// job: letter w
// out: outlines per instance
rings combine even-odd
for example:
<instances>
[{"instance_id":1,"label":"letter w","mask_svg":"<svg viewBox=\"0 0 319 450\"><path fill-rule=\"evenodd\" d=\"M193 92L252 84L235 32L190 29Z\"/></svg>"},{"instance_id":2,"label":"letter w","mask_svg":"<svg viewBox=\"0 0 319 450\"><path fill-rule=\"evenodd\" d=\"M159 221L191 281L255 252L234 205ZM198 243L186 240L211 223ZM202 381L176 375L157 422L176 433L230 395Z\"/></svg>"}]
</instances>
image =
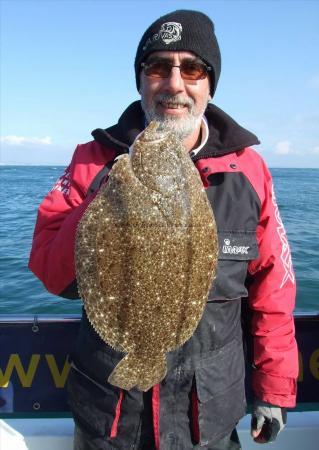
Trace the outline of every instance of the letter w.
<instances>
[{"instance_id":1,"label":"letter w","mask_svg":"<svg viewBox=\"0 0 319 450\"><path fill-rule=\"evenodd\" d=\"M32 354L27 371L25 371L18 354L11 354L6 368L4 374L0 368L0 387L7 388L14 369L14 367L16 371L20 380L21 384L24 388L31 387L32 382L37 368L39 363L40 358L40 354Z\"/></svg>"}]
</instances>

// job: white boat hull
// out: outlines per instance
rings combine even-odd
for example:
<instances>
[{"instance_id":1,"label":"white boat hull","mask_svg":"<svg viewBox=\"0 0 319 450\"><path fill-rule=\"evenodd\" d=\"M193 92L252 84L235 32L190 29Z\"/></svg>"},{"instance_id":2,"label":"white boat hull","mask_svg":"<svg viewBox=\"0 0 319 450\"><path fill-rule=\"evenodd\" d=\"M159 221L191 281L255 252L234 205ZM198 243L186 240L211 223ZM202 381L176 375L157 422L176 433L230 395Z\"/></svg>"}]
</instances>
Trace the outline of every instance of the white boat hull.
<instances>
[{"instance_id":1,"label":"white boat hull","mask_svg":"<svg viewBox=\"0 0 319 450\"><path fill-rule=\"evenodd\" d=\"M0 421L0 450L73 450L73 419L6 419ZM296 412L288 414L288 423L286 428L278 437L277 441L271 444L270 450L318 450L319 436L319 412ZM238 426L238 431L243 450L262 450L263 447L253 442L250 436L250 416L247 416L241 420Z\"/></svg>"}]
</instances>

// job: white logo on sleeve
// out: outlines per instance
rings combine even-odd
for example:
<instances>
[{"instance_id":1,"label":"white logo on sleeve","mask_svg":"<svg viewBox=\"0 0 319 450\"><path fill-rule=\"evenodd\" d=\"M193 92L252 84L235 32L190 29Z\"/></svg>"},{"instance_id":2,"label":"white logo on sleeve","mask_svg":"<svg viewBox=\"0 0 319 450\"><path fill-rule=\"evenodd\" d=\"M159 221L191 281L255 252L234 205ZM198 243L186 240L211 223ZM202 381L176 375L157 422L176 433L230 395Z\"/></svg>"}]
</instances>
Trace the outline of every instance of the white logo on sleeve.
<instances>
[{"instance_id":1,"label":"white logo on sleeve","mask_svg":"<svg viewBox=\"0 0 319 450\"><path fill-rule=\"evenodd\" d=\"M65 170L65 171L62 176L58 179L56 183L52 189L51 192L55 191L59 191L63 194L65 195L69 195L70 193L70 171L68 166Z\"/></svg>"},{"instance_id":2,"label":"white logo on sleeve","mask_svg":"<svg viewBox=\"0 0 319 450\"><path fill-rule=\"evenodd\" d=\"M227 254L238 255L238 254L243 255L247 255L250 247L248 246L243 246L231 245L231 243L230 239L226 238L225 240L224 238L224 244L222 248L222 252L223 254Z\"/></svg>"},{"instance_id":3,"label":"white logo on sleeve","mask_svg":"<svg viewBox=\"0 0 319 450\"><path fill-rule=\"evenodd\" d=\"M290 279L293 284L295 283L295 279L292 266L291 254L286 234L285 230L279 211L278 205L276 199L274 190L274 186L272 184L272 199L275 209L275 217L278 225L276 229L282 244L281 259L285 273L281 284L280 288L282 288L286 282Z\"/></svg>"}]
</instances>

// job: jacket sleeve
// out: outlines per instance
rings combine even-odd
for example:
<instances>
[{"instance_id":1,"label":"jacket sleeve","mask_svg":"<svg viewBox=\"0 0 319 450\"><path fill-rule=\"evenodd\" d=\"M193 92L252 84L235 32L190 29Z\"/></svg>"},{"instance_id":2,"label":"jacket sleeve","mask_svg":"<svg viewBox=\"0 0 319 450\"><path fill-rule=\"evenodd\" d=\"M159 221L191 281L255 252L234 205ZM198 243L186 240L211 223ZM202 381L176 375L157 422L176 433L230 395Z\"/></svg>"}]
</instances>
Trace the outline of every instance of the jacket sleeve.
<instances>
[{"instance_id":1,"label":"jacket sleeve","mask_svg":"<svg viewBox=\"0 0 319 450\"><path fill-rule=\"evenodd\" d=\"M257 238L259 249L259 257L250 263L248 269L252 281L249 287L249 302L252 313L253 359L253 367L252 384L254 395L261 400L281 407L294 407L296 400L296 381L298 374L298 357L295 336L293 313L296 291L295 276L293 271L290 250L285 231L279 212L278 207L274 193L272 179L268 169L263 164L264 178L264 196L261 206L260 220L257 229Z\"/></svg>"},{"instance_id":2,"label":"jacket sleeve","mask_svg":"<svg viewBox=\"0 0 319 450\"><path fill-rule=\"evenodd\" d=\"M76 163L78 151L80 146L78 146L73 156L71 164L67 167L64 173L44 199L39 208L33 239L29 263L29 267L34 274L40 279L48 291L59 296L75 279L74 251L76 228L78 223L92 197L86 198L85 188L80 179L75 180L74 176L75 170L80 165Z\"/></svg>"}]
</instances>

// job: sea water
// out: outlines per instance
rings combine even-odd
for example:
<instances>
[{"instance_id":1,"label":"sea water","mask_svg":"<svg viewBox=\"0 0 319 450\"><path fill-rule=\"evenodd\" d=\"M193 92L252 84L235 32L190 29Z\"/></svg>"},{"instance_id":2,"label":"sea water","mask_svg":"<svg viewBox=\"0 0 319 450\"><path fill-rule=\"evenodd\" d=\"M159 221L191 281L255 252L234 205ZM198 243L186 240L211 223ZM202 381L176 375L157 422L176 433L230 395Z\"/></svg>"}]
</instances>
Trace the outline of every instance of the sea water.
<instances>
[{"instance_id":1,"label":"sea water","mask_svg":"<svg viewBox=\"0 0 319 450\"><path fill-rule=\"evenodd\" d=\"M49 294L27 267L38 206L47 192L51 189L55 182L63 172L63 167L41 166L0 166L0 191L1 195L0 208L0 242L1 246L0 267L0 314L21 314L80 313L81 307L81 301L67 300ZM290 244L297 281L297 311L318 311L319 271L319 249L318 242L319 220L319 169L280 169L271 169L274 180L275 191L282 219L284 223Z\"/></svg>"}]
</instances>

